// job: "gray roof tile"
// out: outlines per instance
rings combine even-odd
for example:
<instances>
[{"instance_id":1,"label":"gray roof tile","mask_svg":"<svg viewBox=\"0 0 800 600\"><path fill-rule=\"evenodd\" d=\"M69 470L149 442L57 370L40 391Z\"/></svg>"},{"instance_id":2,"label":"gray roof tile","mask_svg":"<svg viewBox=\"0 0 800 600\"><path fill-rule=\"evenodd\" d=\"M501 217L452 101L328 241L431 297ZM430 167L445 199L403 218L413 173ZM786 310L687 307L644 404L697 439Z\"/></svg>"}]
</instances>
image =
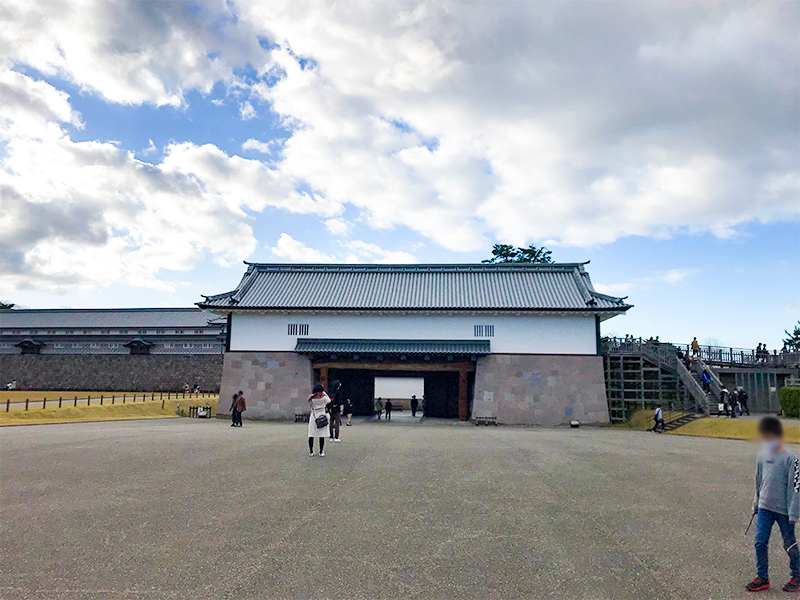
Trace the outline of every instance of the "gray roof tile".
<instances>
[{"instance_id":1,"label":"gray roof tile","mask_svg":"<svg viewBox=\"0 0 800 600\"><path fill-rule=\"evenodd\" d=\"M296 352L304 353L381 354L401 354L420 355L424 354L439 355L486 355L490 353L490 340L375 340L353 339L325 339L299 338L295 348Z\"/></svg>"},{"instance_id":2,"label":"gray roof tile","mask_svg":"<svg viewBox=\"0 0 800 600\"><path fill-rule=\"evenodd\" d=\"M0 329L80 329L113 328L145 329L150 328L205 328L214 317L198 308L145 308L143 309L13 309L0 311Z\"/></svg>"},{"instance_id":3,"label":"gray roof tile","mask_svg":"<svg viewBox=\"0 0 800 600\"><path fill-rule=\"evenodd\" d=\"M208 297L197 305L221 313L231 309L248 309L433 310L544 310L601 312L605 311L624 312L630 307L624 300L595 292L584 266L578 263L541 265L533 264L508 263L504 264L431 265L344 265L250 264L238 287L230 292Z\"/></svg>"}]
</instances>

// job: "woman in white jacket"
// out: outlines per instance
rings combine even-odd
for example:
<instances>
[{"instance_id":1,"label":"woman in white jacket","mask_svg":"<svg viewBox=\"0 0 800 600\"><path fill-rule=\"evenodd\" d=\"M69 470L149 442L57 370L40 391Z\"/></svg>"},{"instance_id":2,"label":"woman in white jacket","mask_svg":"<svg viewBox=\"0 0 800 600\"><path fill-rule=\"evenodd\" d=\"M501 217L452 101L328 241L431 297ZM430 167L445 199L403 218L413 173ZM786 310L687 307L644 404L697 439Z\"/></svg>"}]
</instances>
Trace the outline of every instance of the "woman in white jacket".
<instances>
[{"instance_id":1,"label":"woman in white jacket","mask_svg":"<svg viewBox=\"0 0 800 600\"><path fill-rule=\"evenodd\" d=\"M309 456L314 456L315 454L313 445L315 437L319 439L319 446L320 456L325 456L324 449L324 445L325 437L328 433L328 418L322 427L317 427L316 419L322 416L326 416L326 405L330 402L330 398L325 392L322 384L316 384L313 389L313 393L307 398L310 405L310 415L308 425L308 434Z\"/></svg>"}]
</instances>

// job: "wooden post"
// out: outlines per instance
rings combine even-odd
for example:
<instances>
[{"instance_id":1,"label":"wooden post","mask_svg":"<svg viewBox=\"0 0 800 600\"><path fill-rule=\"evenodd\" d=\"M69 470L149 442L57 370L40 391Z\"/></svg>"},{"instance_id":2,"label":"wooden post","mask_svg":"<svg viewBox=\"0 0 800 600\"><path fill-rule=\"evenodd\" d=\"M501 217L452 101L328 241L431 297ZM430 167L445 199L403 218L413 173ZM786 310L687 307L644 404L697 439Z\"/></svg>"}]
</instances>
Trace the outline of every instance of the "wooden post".
<instances>
[{"instance_id":1,"label":"wooden post","mask_svg":"<svg viewBox=\"0 0 800 600\"><path fill-rule=\"evenodd\" d=\"M103 406L104 398L102 394L101 393L100 400L100 405Z\"/></svg>"},{"instance_id":2,"label":"wooden post","mask_svg":"<svg viewBox=\"0 0 800 600\"><path fill-rule=\"evenodd\" d=\"M468 388L468 375L466 370L461 370L459 373L459 388L458 392L459 410L459 421L469 421Z\"/></svg>"},{"instance_id":3,"label":"wooden post","mask_svg":"<svg viewBox=\"0 0 800 600\"><path fill-rule=\"evenodd\" d=\"M30 399L26 398L25 403L25 408L26 412L28 410L29 400Z\"/></svg>"},{"instance_id":4,"label":"wooden post","mask_svg":"<svg viewBox=\"0 0 800 600\"><path fill-rule=\"evenodd\" d=\"M10 408L10 399L7 399L6 404L6 412L9 412Z\"/></svg>"},{"instance_id":5,"label":"wooden post","mask_svg":"<svg viewBox=\"0 0 800 600\"><path fill-rule=\"evenodd\" d=\"M112 395L112 405L114 405L115 401L115 395Z\"/></svg>"},{"instance_id":6,"label":"wooden post","mask_svg":"<svg viewBox=\"0 0 800 600\"><path fill-rule=\"evenodd\" d=\"M125 404L126 399L126 395L124 394L123 393L122 403Z\"/></svg>"},{"instance_id":7,"label":"wooden post","mask_svg":"<svg viewBox=\"0 0 800 600\"><path fill-rule=\"evenodd\" d=\"M165 407L165 401L162 397L162 407L161 405L162 411Z\"/></svg>"},{"instance_id":8,"label":"wooden post","mask_svg":"<svg viewBox=\"0 0 800 600\"><path fill-rule=\"evenodd\" d=\"M45 409L46 407L46 397L43 397L43 401L42 408Z\"/></svg>"},{"instance_id":9,"label":"wooden post","mask_svg":"<svg viewBox=\"0 0 800 600\"><path fill-rule=\"evenodd\" d=\"M328 386L328 366L320 366L320 379L319 383L327 390Z\"/></svg>"},{"instance_id":10,"label":"wooden post","mask_svg":"<svg viewBox=\"0 0 800 600\"><path fill-rule=\"evenodd\" d=\"M163 399L163 392L160 392L160 399Z\"/></svg>"},{"instance_id":11,"label":"wooden post","mask_svg":"<svg viewBox=\"0 0 800 600\"><path fill-rule=\"evenodd\" d=\"M62 406L62 397L59 397L59 405L58 405L60 409Z\"/></svg>"},{"instance_id":12,"label":"wooden post","mask_svg":"<svg viewBox=\"0 0 800 600\"><path fill-rule=\"evenodd\" d=\"M90 395L87 395L87 407L91 406L90 405L91 399Z\"/></svg>"},{"instance_id":13,"label":"wooden post","mask_svg":"<svg viewBox=\"0 0 800 600\"><path fill-rule=\"evenodd\" d=\"M77 405L77 396L75 396L74 401L74 407L78 406Z\"/></svg>"}]
</instances>

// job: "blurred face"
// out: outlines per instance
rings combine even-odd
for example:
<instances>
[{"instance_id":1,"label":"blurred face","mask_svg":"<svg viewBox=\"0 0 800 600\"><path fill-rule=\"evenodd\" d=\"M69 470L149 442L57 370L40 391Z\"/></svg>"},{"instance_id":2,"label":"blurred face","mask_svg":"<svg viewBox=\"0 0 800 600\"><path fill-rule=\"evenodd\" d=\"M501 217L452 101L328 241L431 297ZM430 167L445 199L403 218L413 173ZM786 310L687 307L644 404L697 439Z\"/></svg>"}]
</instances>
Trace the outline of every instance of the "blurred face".
<instances>
[{"instance_id":1,"label":"blurred face","mask_svg":"<svg viewBox=\"0 0 800 600\"><path fill-rule=\"evenodd\" d=\"M762 444L765 450L769 452L775 452L780 448L782 440L780 436L770 433L761 432L760 436Z\"/></svg>"}]
</instances>

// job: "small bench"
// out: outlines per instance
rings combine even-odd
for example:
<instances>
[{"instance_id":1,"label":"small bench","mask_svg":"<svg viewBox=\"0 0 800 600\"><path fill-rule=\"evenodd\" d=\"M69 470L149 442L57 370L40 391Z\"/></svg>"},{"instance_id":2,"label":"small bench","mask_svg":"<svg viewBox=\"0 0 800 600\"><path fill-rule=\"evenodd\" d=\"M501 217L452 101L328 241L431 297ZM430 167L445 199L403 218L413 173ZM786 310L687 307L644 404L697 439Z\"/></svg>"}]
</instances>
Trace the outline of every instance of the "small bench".
<instances>
[{"instance_id":1,"label":"small bench","mask_svg":"<svg viewBox=\"0 0 800 600\"><path fill-rule=\"evenodd\" d=\"M497 421L496 417L473 417L473 424L477 426L478 425L483 425L487 426L492 425L497 426Z\"/></svg>"},{"instance_id":2,"label":"small bench","mask_svg":"<svg viewBox=\"0 0 800 600\"><path fill-rule=\"evenodd\" d=\"M196 418L211 418L211 406L189 406L189 417Z\"/></svg>"}]
</instances>

